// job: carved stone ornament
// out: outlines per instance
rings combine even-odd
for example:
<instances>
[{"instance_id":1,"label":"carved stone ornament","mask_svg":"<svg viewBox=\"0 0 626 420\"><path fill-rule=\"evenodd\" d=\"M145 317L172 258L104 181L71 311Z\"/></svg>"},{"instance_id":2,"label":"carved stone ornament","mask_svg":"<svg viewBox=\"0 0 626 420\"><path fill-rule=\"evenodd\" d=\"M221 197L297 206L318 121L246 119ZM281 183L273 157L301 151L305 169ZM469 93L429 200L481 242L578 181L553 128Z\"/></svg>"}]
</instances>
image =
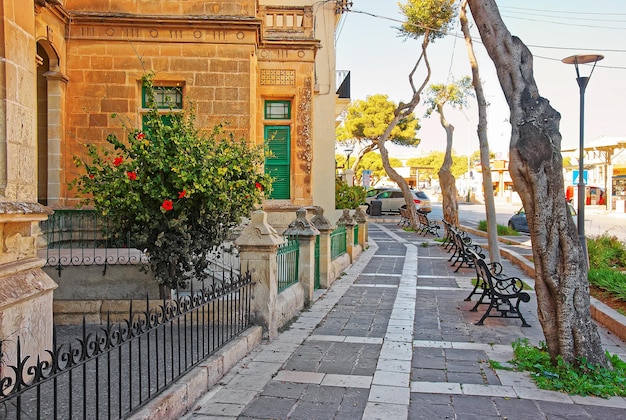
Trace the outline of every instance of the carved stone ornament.
<instances>
[{"instance_id":1,"label":"carved stone ornament","mask_svg":"<svg viewBox=\"0 0 626 420\"><path fill-rule=\"evenodd\" d=\"M342 224L351 225L357 224L356 223L350 214L350 209L343 209L343 213L338 222L338 223Z\"/></svg>"},{"instance_id":2,"label":"carved stone ornament","mask_svg":"<svg viewBox=\"0 0 626 420\"><path fill-rule=\"evenodd\" d=\"M312 99L311 78L305 78L304 86L302 89L301 87L298 114L298 137L297 141L298 145L298 158L306 163L306 174L311 174L311 163L313 159L312 152L312 135L311 131L312 123Z\"/></svg>"},{"instance_id":3,"label":"carved stone ornament","mask_svg":"<svg viewBox=\"0 0 626 420\"><path fill-rule=\"evenodd\" d=\"M314 206L312 207L314 215L311 219L311 224L313 224L318 230L323 231L332 231L334 228L328 219L327 220L323 214L325 210L320 206Z\"/></svg>"},{"instance_id":4,"label":"carved stone ornament","mask_svg":"<svg viewBox=\"0 0 626 420\"><path fill-rule=\"evenodd\" d=\"M357 223L365 223L367 219L366 215L362 209L361 207L357 207L353 216L354 220L356 220Z\"/></svg>"},{"instance_id":5,"label":"carved stone ornament","mask_svg":"<svg viewBox=\"0 0 626 420\"><path fill-rule=\"evenodd\" d=\"M267 213L261 210L258 210L252 213L250 224L245 227L240 235L236 240L236 244L240 246L277 246L283 243L284 239L280 236L272 226L267 223Z\"/></svg>"},{"instance_id":6,"label":"carved stone ornament","mask_svg":"<svg viewBox=\"0 0 626 420\"><path fill-rule=\"evenodd\" d=\"M319 230L309 222L306 218L307 210L301 207L296 212L296 220L290 223L289 227L285 230L284 235L311 236L316 236L320 234Z\"/></svg>"}]
</instances>

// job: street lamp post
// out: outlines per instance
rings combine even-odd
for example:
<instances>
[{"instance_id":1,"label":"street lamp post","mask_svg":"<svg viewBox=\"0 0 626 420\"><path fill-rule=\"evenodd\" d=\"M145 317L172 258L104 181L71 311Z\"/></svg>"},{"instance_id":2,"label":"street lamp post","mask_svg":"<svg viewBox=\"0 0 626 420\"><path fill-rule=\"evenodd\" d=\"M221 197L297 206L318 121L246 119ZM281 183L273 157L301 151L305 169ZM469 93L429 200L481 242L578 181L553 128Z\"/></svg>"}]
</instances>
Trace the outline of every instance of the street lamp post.
<instances>
[{"instance_id":1,"label":"street lamp post","mask_svg":"<svg viewBox=\"0 0 626 420\"><path fill-rule=\"evenodd\" d=\"M353 151L354 149L352 148L354 147L348 146L344 148L344 152L345 152L347 157L346 162L346 166L349 170L350 166L349 162L351 154Z\"/></svg>"},{"instance_id":2,"label":"street lamp post","mask_svg":"<svg viewBox=\"0 0 626 420\"><path fill-rule=\"evenodd\" d=\"M347 157L346 160L346 169L344 169L344 179L346 183L350 186L354 185L354 173L351 169L350 164L350 156L354 149L352 146L353 145L349 145L344 148L344 152L345 152Z\"/></svg>"},{"instance_id":3,"label":"street lamp post","mask_svg":"<svg viewBox=\"0 0 626 420\"><path fill-rule=\"evenodd\" d=\"M580 96L579 138L579 163L578 186L578 203L577 226L579 239L582 247L584 260L588 262L588 255L585 235L584 218L585 202L586 196L585 191L584 168L584 100L585 90L595 67L596 63L605 57L597 54L589 54L587 55L576 55L563 58L562 62L566 64L573 64L575 67ZM579 68L579 64L587 64L594 63L589 76L580 76Z\"/></svg>"}]
</instances>

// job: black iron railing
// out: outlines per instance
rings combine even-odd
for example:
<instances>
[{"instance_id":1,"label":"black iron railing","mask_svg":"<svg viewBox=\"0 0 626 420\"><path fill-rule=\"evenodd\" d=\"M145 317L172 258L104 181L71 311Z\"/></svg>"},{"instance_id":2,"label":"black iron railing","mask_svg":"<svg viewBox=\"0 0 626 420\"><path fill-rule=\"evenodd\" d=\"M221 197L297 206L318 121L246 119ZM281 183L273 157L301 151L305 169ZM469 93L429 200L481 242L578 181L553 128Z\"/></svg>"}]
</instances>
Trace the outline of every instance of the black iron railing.
<instances>
[{"instance_id":1,"label":"black iron railing","mask_svg":"<svg viewBox=\"0 0 626 420\"><path fill-rule=\"evenodd\" d=\"M240 275L232 274L211 285L172 300L164 300L156 306L148 301L144 310L136 311L131 307L128 319L120 323L109 322L105 325L83 325L77 334L54 332L54 348L37 357L22 354L21 338L17 340L15 351L16 365L3 367L0 382L0 419L106 419L124 418L135 412L224 345L243 332L251 325L250 311L252 282L250 272Z\"/></svg>"}]
</instances>

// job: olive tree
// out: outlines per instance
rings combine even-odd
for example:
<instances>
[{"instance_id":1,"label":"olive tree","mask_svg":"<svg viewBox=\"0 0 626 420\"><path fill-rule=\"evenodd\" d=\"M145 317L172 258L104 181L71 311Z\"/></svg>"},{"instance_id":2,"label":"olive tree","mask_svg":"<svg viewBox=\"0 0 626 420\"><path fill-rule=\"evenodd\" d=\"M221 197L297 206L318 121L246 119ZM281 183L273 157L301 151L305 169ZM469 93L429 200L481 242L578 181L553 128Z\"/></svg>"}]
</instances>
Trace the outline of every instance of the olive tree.
<instances>
[{"instance_id":1,"label":"olive tree","mask_svg":"<svg viewBox=\"0 0 626 420\"><path fill-rule=\"evenodd\" d=\"M444 160L438 172L442 193L442 207L444 220L455 226L458 225L458 204L457 197L456 180L451 170L453 164L452 153L454 126L446 119L444 109L445 105L460 109L467 106L467 98L473 96L471 81L468 75L458 80L454 80L448 84L436 84L430 85L427 91L427 98L425 102L428 107L426 112L426 116L430 116L434 111L439 114L440 123L444 129L446 134L446 148Z\"/></svg>"},{"instance_id":2,"label":"olive tree","mask_svg":"<svg viewBox=\"0 0 626 420\"><path fill-rule=\"evenodd\" d=\"M394 118L394 111L397 106L387 95L377 94L368 96L365 100L356 100L348 107L344 120L336 129L336 138L339 143L357 142L360 146L354 160L349 166L356 171L361 160L367 153L379 150L379 144L378 140L390 123ZM392 131L388 140L397 145L412 147L417 147L421 140L415 136L420 124L414 114L411 113L399 121Z\"/></svg>"},{"instance_id":3,"label":"olive tree","mask_svg":"<svg viewBox=\"0 0 626 420\"><path fill-rule=\"evenodd\" d=\"M486 216L490 262L500 262L500 255L494 195L490 164L491 155L487 137L487 101L482 86L479 70L478 63L475 56L472 39L470 34L466 11L467 7L467 0L463 0L460 12L460 19L462 30L466 43L470 64L472 71L472 84L474 88L478 106L478 122L477 133L479 141L479 159L481 163L482 171L482 178Z\"/></svg>"},{"instance_id":4,"label":"olive tree","mask_svg":"<svg viewBox=\"0 0 626 420\"><path fill-rule=\"evenodd\" d=\"M560 114L552 108L548 100L540 95L533 74L533 56L523 42L509 32L501 17L495 0L468 0L471 12L484 45L496 68L500 83L510 109L511 135L509 150L510 154L509 170L516 189L519 193L526 211L532 244L535 269L535 286L538 304L538 316L542 326L548 350L553 360L560 356L567 362L576 363L586 362L606 366L608 362L602 346L597 327L591 318L589 289L585 256L574 223L569 214L565 198L561 151Z\"/></svg>"},{"instance_id":5,"label":"olive tree","mask_svg":"<svg viewBox=\"0 0 626 420\"><path fill-rule=\"evenodd\" d=\"M392 168L389 162L389 156L385 144L398 123L412 114L420 101L422 93L427 85L431 75L431 70L427 53L428 46L437 39L444 36L451 25L456 13L455 0L410 0L405 4L400 4L400 9L406 20L399 29L400 35L406 38L422 39L420 54L412 70L409 74L409 81L412 91L412 96L408 103L400 102L394 112L394 117L378 140L379 148L384 168L388 175L402 190L411 223L414 228L418 225L416 210L408 183L399 173ZM425 68L425 75L422 83L418 86L414 79L417 71L422 63Z\"/></svg>"}]
</instances>

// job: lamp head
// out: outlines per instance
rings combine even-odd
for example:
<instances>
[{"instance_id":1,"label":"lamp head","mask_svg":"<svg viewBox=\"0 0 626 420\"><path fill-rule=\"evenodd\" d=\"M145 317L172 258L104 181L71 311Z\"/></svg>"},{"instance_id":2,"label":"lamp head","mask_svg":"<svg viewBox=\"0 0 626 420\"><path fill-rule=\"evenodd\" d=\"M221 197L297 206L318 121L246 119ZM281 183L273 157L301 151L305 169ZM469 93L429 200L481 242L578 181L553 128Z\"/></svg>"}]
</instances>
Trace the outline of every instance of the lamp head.
<instances>
[{"instance_id":1,"label":"lamp head","mask_svg":"<svg viewBox=\"0 0 626 420\"><path fill-rule=\"evenodd\" d=\"M575 64L573 65L583 64L594 63L603 59L604 59L604 55L594 54L589 54L587 55L575 55L567 57L561 60L564 64Z\"/></svg>"}]
</instances>

